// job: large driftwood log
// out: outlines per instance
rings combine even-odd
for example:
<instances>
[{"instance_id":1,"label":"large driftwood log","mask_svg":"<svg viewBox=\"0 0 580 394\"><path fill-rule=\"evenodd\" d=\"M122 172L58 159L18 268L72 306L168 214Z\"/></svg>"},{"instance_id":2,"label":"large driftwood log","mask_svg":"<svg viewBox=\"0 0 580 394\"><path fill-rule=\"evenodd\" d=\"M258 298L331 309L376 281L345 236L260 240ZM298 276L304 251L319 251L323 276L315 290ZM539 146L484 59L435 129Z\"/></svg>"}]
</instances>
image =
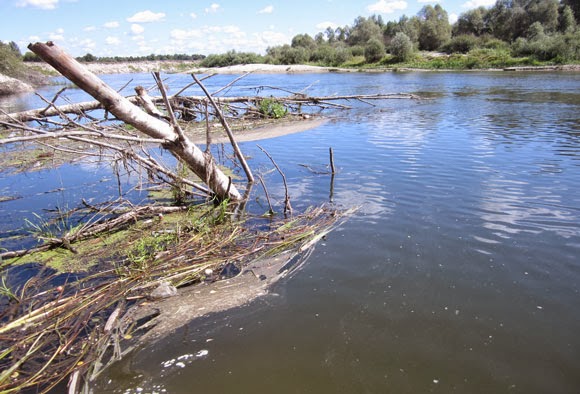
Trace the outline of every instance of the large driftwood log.
<instances>
[{"instance_id":1,"label":"large driftwood log","mask_svg":"<svg viewBox=\"0 0 580 394\"><path fill-rule=\"evenodd\" d=\"M205 181L218 198L225 199L238 200L242 197L229 178L216 166L214 161L210 159L194 144L188 139L177 135L172 126L146 113L115 91L60 48L52 43L31 43L28 48L53 67L69 80L88 93L101 103L106 110L114 115L119 119L151 137L167 141L163 146L186 163L195 174Z\"/></svg>"},{"instance_id":2,"label":"large driftwood log","mask_svg":"<svg viewBox=\"0 0 580 394\"><path fill-rule=\"evenodd\" d=\"M25 122L59 115L59 113L72 114L78 114L99 109L103 109L103 105L98 101L92 101L60 106L38 109L8 114L0 114L0 123ZM411 94L400 93L398 94L380 94L358 95L341 95L317 97L298 95L294 95L286 97L275 97L278 102L286 104L310 104L314 105L323 104L329 104L336 101L359 101L367 103L376 100L413 99L422 99L421 97ZM257 105L259 101L265 98L257 96L240 96L236 97L220 97L216 100L218 104L232 104L236 103ZM185 99L194 104L203 104L207 102L207 96L180 96L179 99ZM162 103L162 97L151 97L153 104L157 104ZM130 102L137 103L138 97L126 97ZM177 98L175 95L169 98Z\"/></svg>"}]
</instances>

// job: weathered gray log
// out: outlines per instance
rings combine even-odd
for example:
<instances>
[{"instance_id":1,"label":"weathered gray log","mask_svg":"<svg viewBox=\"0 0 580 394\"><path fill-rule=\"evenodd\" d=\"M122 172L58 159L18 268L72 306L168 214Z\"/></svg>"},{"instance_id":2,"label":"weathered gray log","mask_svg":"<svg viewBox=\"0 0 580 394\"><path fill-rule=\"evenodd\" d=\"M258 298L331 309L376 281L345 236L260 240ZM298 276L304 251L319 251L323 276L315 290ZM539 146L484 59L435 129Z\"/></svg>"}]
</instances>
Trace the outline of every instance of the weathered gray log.
<instances>
[{"instance_id":1,"label":"weathered gray log","mask_svg":"<svg viewBox=\"0 0 580 394\"><path fill-rule=\"evenodd\" d=\"M221 199L238 200L242 197L229 178L194 144L188 139L179 138L172 126L146 113L122 96L60 48L51 42L45 43L38 42L27 46L30 50L52 66L64 76L99 101L107 111L111 113L124 122L133 126L138 130L151 137L166 140L163 146L179 158L183 160L194 173L207 183L210 189Z\"/></svg>"},{"instance_id":2,"label":"weathered gray log","mask_svg":"<svg viewBox=\"0 0 580 394\"><path fill-rule=\"evenodd\" d=\"M85 111L89 111L99 109L103 109L103 105L98 101L92 101L60 106L59 105L58 110L53 107L32 110L8 114L4 115L0 113L0 122L27 122L29 121L57 115L61 112L66 114L73 113L81 114ZM364 102L376 100L411 99L419 100L424 98L411 94L407 94L402 93L398 94L351 95L314 97L308 96L300 96L278 97L275 99L281 103L296 104L311 104L315 105L329 103L336 101L343 101L356 100ZM253 96L239 96L237 97L221 97L217 100L220 104L229 103L252 103L256 104L265 97ZM207 101L206 96L182 96L178 98L186 99L194 103L203 103ZM161 97L151 97L154 104L163 102ZM126 97L130 102L137 103L137 97Z\"/></svg>"}]
</instances>

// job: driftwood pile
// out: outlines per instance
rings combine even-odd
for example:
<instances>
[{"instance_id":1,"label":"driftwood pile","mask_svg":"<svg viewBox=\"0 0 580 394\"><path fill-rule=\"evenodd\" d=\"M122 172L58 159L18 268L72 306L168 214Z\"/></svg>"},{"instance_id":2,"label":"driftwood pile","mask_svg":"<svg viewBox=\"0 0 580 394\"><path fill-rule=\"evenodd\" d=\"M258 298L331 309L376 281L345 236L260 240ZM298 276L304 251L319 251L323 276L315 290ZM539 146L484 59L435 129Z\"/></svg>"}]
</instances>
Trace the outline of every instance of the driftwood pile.
<instances>
[{"instance_id":1,"label":"driftwood pile","mask_svg":"<svg viewBox=\"0 0 580 394\"><path fill-rule=\"evenodd\" d=\"M179 234L178 243L162 253L152 256L136 270L125 259L118 262L117 268L95 273L81 281L38 291L33 282L24 284L17 293L3 287L2 297L8 297L8 304L0 313L0 392L13 392L31 387L41 391L48 390L64 378L71 377L71 393L76 392L82 378L88 383L105 356L114 359L120 354L120 343L131 336L133 326L120 329L124 311L140 299L137 291L163 281L183 286L203 279L204 269L216 269L233 259L242 262L265 253L277 253L297 245L310 245L319 233L333 227L342 214L335 209L320 208L268 225L264 232L248 231L241 223L223 220L230 208L241 210L248 195L240 193L234 181L220 169L209 148L211 144L210 124L219 122L230 141L234 157L243 169L250 186L255 179L235 139L236 122L240 120L260 122L266 118L291 117L302 118L312 116L329 109L349 109L348 102L356 101L371 105L373 100L419 98L409 94L369 95L353 95L314 97L269 86L256 87L256 91L276 89L287 96L268 96L229 97L221 95L243 76L214 92L209 92L197 76L192 75L193 82L174 94L169 96L159 74L154 72L155 87L161 96L150 96L148 89L137 87L136 94L125 97L104 83L54 44L35 43L28 47L79 87L93 96L96 101L63 105L56 104L64 89L50 99L44 98L45 108L16 113L0 113L0 146L6 155L35 145L52 150L54 155L110 162L119 177L124 173L138 173L142 183L165 183L186 193L201 196L218 204L220 219L212 232L201 232L194 224ZM141 220L176 211L185 211L189 206L167 207L154 206L117 210L98 208L87 222L74 231L43 239L44 243L34 250L8 251L0 254L0 261L17 258L32 252L61 248L75 254L75 243L129 226ZM197 176L196 181L164 164L152 151L151 146L158 146L171 153ZM207 147L203 151L194 144L188 130L190 124L205 126ZM204 96L188 96L183 93L192 85L198 85ZM287 187L284 213L291 214L289 194ZM286 180L274 159L264 150L274 165Z\"/></svg>"}]
</instances>

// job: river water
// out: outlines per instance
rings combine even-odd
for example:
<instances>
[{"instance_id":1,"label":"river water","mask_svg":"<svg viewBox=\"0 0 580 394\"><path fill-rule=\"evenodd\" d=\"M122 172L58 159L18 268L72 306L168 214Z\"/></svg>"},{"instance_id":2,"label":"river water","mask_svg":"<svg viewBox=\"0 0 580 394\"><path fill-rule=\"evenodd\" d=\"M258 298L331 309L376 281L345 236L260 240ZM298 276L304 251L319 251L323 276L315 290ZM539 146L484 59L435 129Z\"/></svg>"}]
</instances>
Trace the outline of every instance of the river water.
<instances>
[{"instance_id":1,"label":"river water","mask_svg":"<svg viewBox=\"0 0 580 394\"><path fill-rule=\"evenodd\" d=\"M312 130L259 142L287 173L294 209L329 201L344 207L360 206L359 211L318 245L304 267L293 276L277 284L269 295L238 309L205 317L183 328L160 343L134 353L102 378L94 392L243 393L451 393L580 393L580 93L580 73L542 73L472 72L468 73L427 73L250 75L231 94L251 94L249 88L262 84L281 86L296 91L310 85L309 94L316 95L412 92L429 100L396 100L380 103L378 107L352 103L355 109L333 115L329 122ZM255 169L267 170L272 166L252 141L240 145ZM328 163L328 147L333 147L338 172L331 187L330 175L315 174L300 164L321 168ZM40 175L60 188L64 174L83 170L78 166ZM282 183L275 172L266 177L271 194L283 198ZM0 215L11 218L11 204L25 205L25 199L0 204ZM169 76L168 84L176 88L186 83L185 77ZM207 80L218 86L233 77L222 76ZM121 86L123 76L108 76L108 82ZM14 185L14 178L4 177L0 186ZM106 175L91 169L96 181ZM136 75L135 84L149 76Z\"/></svg>"}]
</instances>

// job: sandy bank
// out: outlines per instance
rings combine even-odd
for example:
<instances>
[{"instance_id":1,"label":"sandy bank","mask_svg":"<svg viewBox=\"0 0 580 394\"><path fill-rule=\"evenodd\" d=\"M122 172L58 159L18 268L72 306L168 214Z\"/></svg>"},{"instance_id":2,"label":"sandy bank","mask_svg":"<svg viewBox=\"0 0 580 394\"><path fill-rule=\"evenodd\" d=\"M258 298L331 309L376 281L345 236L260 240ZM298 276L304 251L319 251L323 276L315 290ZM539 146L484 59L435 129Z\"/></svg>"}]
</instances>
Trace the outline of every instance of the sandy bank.
<instances>
[{"instance_id":1,"label":"sandy bank","mask_svg":"<svg viewBox=\"0 0 580 394\"><path fill-rule=\"evenodd\" d=\"M279 73L314 73L337 72L353 72L358 70L332 67L326 67L307 65L282 65L260 64L246 64L242 65L236 65L224 67L207 68L199 67L188 70L185 73L206 73L229 74L241 74L249 72L260 74Z\"/></svg>"},{"instance_id":2,"label":"sandy bank","mask_svg":"<svg viewBox=\"0 0 580 394\"><path fill-rule=\"evenodd\" d=\"M296 119L278 121L275 123L256 127L252 127L245 130L234 131L235 138L237 142L243 142L256 141L273 138L295 133L303 132L317 127L329 121L329 118L314 117L316 118L304 119L300 120ZM225 132L221 131L212 134L212 143L229 143L229 140ZM206 140L205 134L195 134L189 135L192 141L197 144L205 144Z\"/></svg>"},{"instance_id":3,"label":"sandy bank","mask_svg":"<svg viewBox=\"0 0 580 394\"><path fill-rule=\"evenodd\" d=\"M98 62L92 63L82 63L88 70L96 74L115 74L138 73L157 71L162 71L170 73L176 73L190 68L195 67L195 63L182 61L144 61L140 62L132 62L102 63ZM34 65L40 68L51 72L55 71L48 63L34 63Z\"/></svg>"},{"instance_id":4,"label":"sandy bank","mask_svg":"<svg viewBox=\"0 0 580 394\"><path fill-rule=\"evenodd\" d=\"M206 68L197 66L195 62L181 61L144 61L138 62L102 63L97 62L93 63L82 63L88 70L96 74L110 74L139 73L157 71L161 71L169 73L175 73L180 72L189 74L194 73L241 74L249 72L260 73L313 73L336 72L352 72L357 70L328 67L323 67L307 65L283 65L255 64L235 65L226 67ZM50 71L55 71L52 67L46 63L34 63L34 66Z\"/></svg>"},{"instance_id":5,"label":"sandy bank","mask_svg":"<svg viewBox=\"0 0 580 394\"><path fill-rule=\"evenodd\" d=\"M34 91L34 89L31 85L27 83L11 77L5 76L7 75L0 74L0 96L22 93L28 93Z\"/></svg>"}]
</instances>

